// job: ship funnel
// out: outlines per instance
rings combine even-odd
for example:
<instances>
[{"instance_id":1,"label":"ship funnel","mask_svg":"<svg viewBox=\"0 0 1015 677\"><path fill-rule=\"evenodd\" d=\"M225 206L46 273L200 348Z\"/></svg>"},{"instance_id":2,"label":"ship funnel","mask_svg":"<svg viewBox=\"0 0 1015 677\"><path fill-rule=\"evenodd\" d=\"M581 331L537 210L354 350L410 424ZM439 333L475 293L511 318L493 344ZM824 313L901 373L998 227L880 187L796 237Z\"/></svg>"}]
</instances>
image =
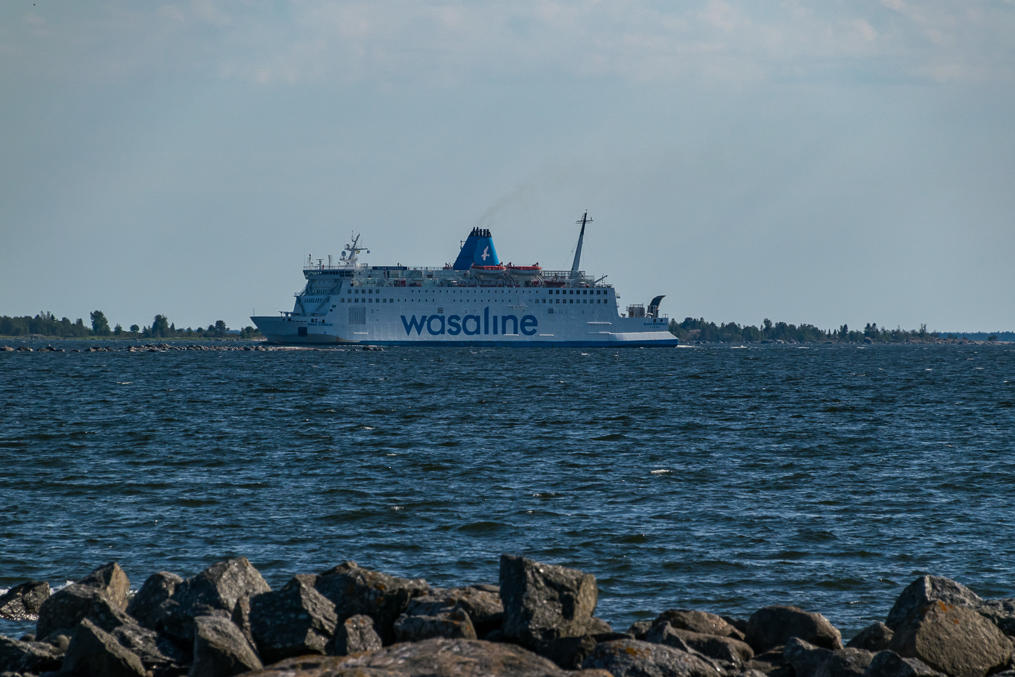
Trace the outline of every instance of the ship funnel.
<instances>
[{"instance_id":1,"label":"ship funnel","mask_svg":"<svg viewBox=\"0 0 1015 677\"><path fill-rule=\"evenodd\" d=\"M495 249L490 229L474 228L463 245L453 266L454 270L469 270L473 265L482 266L498 266L500 262Z\"/></svg>"}]
</instances>

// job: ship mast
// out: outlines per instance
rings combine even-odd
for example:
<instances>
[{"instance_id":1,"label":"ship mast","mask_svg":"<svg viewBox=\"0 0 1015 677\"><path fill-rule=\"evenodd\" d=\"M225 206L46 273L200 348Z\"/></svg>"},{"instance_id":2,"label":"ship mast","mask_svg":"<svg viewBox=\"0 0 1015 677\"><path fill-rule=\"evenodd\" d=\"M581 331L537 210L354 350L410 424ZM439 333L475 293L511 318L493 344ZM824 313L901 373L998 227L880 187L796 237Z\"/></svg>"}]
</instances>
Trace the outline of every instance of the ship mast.
<instances>
[{"instance_id":1,"label":"ship mast","mask_svg":"<svg viewBox=\"0 0 1015 677\"><path fill-rule=\"evenodd\" d=\"M355 266L357 259L357 255L361 252L369 253L368 249L359 246L360 234L354 232L351 236L352 244L346 244L345 251L343 251L340 259L346 266Z\"/></svg>"},{"instance_id":2,"label":"ship mast","mask_svg":"<svg viewBox=\"0 0 1015 677\"><path fill-rule=\"evenodd\" d=\"M587 209L580 220L575 222L580 224L581 228L579 237L571 270L571 279L575 281L578 277L581 253L586 224L587 222L591 222L593 220L587 218Z\"/></svg>"}]
</instances>

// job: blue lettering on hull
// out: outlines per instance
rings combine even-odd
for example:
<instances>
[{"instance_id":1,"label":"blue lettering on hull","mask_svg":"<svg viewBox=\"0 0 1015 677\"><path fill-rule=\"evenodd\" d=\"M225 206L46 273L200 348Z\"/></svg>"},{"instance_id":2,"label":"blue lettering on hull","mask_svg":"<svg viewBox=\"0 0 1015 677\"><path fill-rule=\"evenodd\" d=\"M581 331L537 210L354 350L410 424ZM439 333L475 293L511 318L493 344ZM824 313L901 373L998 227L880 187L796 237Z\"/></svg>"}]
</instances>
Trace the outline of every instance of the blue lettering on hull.
<instances>
[{"instance_id":1,"label":"blue lettering on hull","mask_svg":"<svg viewBox=\"0 0 1015 677\"><path fill-rule=\"evenodd\" d=\"M525 315L520 318L515 315L491 315L489 307L485 307L482 314L452 315L446 316L442 314L426 315L401 316L401 321L406 335L450 336L507 335L515 335L534 336L538 330L538 319L533 315Z\"/></svg>"}]
</instances>

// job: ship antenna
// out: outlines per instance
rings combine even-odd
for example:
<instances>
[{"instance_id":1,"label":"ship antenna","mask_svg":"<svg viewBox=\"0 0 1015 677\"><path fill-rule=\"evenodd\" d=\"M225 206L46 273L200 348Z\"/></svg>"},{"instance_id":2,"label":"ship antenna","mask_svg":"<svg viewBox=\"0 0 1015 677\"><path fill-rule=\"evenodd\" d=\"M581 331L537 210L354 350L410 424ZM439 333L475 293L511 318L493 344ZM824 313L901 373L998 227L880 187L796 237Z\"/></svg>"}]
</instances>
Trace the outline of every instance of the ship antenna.
<instances>
[{"instance_id":1,"label":"ship antenna","mask_svg":"<svg viewBox=\"0 0 1015 677\"><path fill-rule=\"evenodd\" d=\"M582 247L586 224L594 220L587 218L587 209L580 220L575 222L581 225L580 233L571 270L571 279L576 280L578 276Z\"/></svg>"},{"instance_id":2,"label":"ship antenna","mask_svg":"<svg viewBox=\"0 0 1015 677\"><path fill-rule=\"evenodd\" d=\"M360 234L353 232L351 236L352 243L346 245L346 252L343 252L343 257L350 265L354 265L357 260L357 255L361 252L369 253L369 250L358 245L360 237ZM347 251L348 255L344 256Z\"/></svg>"}]
</instances>

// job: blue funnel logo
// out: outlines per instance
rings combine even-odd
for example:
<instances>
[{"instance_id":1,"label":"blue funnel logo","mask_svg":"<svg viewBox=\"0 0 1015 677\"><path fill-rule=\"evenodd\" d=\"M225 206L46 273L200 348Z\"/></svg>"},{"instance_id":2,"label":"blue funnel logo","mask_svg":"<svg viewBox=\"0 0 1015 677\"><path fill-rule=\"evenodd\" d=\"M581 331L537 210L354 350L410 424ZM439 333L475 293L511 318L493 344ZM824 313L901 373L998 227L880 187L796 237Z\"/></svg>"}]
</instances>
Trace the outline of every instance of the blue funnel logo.
<instances>
[{"instance_id":1,"label":"blue funnel logo","mask_svg":"<svg viewBox=\"0 0 1015 677\"><path fill-rule=\"evenodd\" d=\"M500 264L492 238L491 233L489 229L474 228L463 245L461 250L453 266L454 270L469 270L473 265L480 266L496 266Z\"/></svg>"}]
</instances>

